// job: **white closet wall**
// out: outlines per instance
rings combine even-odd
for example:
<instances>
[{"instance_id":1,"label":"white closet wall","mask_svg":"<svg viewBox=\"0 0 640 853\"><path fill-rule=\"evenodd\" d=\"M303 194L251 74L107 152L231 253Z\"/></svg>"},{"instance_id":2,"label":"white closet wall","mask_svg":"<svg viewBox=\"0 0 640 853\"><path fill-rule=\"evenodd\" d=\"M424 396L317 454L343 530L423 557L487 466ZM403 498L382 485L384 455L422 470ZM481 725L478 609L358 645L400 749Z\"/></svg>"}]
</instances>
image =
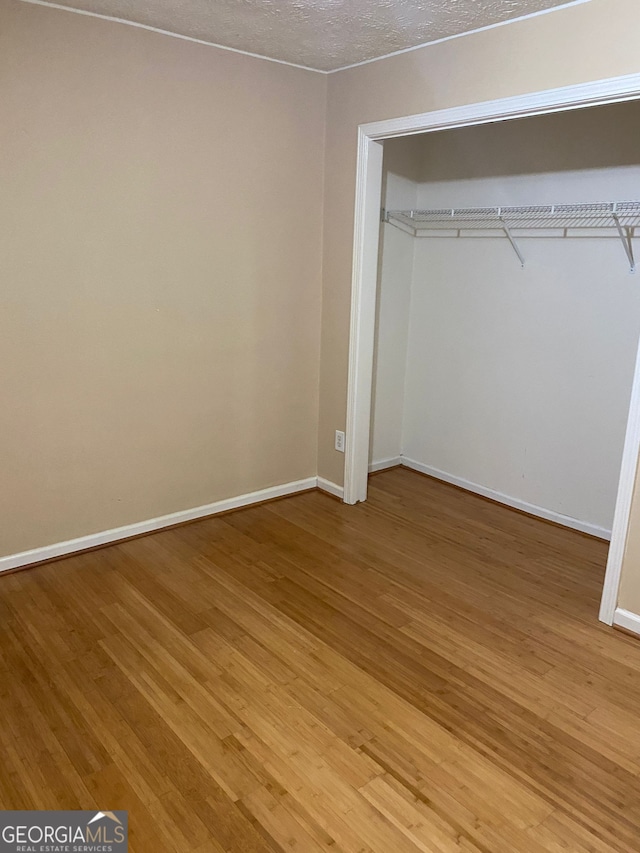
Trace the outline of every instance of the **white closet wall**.
<instances>
[{"instance_id":1,"label":"white closet wall","mask_svg":"<svg viewBox=\"0 0 640 853\"><path fill-rule=\"evenodd\" d=\"M415 242L414 238L385 222L381 227L376 324L376 343L374 355L374 369L375 381L373 386L370 455L370 462L378 462L377 468L399 463L402 447L402 439L405 377L409 316ZM411 139L385 149L383 192L386 207L399 209L414 208L417 202L417 178L420 172L422 156L421 145L416 146Z\"/></svg>"},{"instance_id":2,"label":"white closet wall","mask_svg":"<svg viewBox=\"0 0 640 853\"><path fill-rule=\"evenodd\" d=\"M386 335L384 349L406 354L400 454L406 464L548 515L575 519L594 532L607 532L611 528L640 322L640 272L631 276L621 243L614 239L529 238L519 242L527 263L523 270L506 238L413 238L408 339L400 327L392 345L384 309L399 293L404 307L400 259L386 253L390 226L386 224L380 292L380 331ZM635 104L422 136L422 164L416 188L416 207L425 208L559 203L640 199L640 156L632 149L640 131L640 112ZM376 379L376 413L384 410L383 396L389 384L379 357ZM387 391L386 404L394 408L398 404ZM374 442L373 463L382 459Z\"/></svg>"}]
</instances>

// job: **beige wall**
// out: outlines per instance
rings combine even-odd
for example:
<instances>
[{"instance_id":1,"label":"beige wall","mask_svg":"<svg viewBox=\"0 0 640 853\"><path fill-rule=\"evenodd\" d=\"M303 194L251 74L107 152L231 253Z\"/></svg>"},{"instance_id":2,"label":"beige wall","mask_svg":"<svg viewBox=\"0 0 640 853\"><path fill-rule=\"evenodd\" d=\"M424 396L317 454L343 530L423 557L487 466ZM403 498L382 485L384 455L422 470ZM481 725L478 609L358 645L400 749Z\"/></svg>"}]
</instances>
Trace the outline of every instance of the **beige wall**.
<instances>
[{"instance_id":1,"label":"beige wall","mask_svg":"<svg viewBox=\"0 0 640 853\"><path fill-rule=\"evenodd\" d=\"M0 556L195 506L316 474L317 444L323 142L327 78L320 75L104 21L7 0L0 0L0 245L2 279L0 295Z\"/></svg>"},{"instance_id":2,"label":"beige wall","mask_svg":"<svg viewBox=\"0 0 640 853\"><path fill-rule=\"evenodd\" d=\"M618 600L618 607L640 615L640 467L636 474L636 480L635 493L631 513L628 536L623 565Z\"/></svg>"}]
</instances>

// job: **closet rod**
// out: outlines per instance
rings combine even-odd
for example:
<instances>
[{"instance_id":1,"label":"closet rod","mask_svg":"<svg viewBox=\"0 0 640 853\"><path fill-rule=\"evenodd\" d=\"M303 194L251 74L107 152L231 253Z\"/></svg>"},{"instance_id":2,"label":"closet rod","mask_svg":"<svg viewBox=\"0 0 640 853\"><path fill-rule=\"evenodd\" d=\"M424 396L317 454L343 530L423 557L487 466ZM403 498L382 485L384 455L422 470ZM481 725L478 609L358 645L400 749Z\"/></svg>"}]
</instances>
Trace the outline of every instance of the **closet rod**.
<instances>
[{"instance_id":1,"label":"closet rod","mask_svg":"<svg viewBox=\"0 0 640 853\"><path fill-rule=\"evenodd\" d=\"M632 242L635 235L635 228L640 226L640 201L620 201L553 205L502 206L496 207L398 210L383 211L383 220L417 237L468 236L462 232L473 231L501 231L509 240L523 267L525 260L515 237L535 236L535 230L556 231L563 237L578 236L568 233L572 230L611 230L621 240L632 273L636 267ZM554 236L547 233L541 236Z\"/></svg>"}]
</instances>

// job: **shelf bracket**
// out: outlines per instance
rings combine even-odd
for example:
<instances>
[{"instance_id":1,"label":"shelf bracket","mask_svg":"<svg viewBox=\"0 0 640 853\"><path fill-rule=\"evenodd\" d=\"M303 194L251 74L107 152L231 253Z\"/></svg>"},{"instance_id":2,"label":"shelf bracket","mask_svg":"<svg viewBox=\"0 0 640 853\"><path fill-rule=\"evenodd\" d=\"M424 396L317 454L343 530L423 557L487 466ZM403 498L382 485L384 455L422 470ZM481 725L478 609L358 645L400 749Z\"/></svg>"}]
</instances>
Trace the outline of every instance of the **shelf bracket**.
<instances>
[{"instance_id":1,"label":"shelf bracket","mask_svg":"<svg viewBox=\"0 0 640 853\"><path fill-rule=\"evenodd\" d=\"M634 273L636 268L635 262L630 228L623 228L619 220L618 214L614 211L612 214L614 220L621 240L630 265L630 272Z\"/></svg>"},{"instance_id":2,"label":"shelf bracket","mask_svg":"<svg viewBox=\"0 0 640 853\"><path fill-rule=\"evenodd\" d=\"M511 232L509 227L506 222L502 216L499 216L504 231L521 264L523 269L525 265L525 261L523 256Z\"/></svg>"}]
</instances>

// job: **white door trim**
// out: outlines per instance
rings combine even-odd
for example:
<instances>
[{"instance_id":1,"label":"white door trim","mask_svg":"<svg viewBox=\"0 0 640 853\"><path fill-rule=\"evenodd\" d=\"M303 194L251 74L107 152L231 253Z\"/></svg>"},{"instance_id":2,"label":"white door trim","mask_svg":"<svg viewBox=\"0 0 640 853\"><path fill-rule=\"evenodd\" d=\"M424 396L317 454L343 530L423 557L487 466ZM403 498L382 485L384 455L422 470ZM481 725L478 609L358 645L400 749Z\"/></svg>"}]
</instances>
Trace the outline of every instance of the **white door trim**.
<instances>
[{"instance_id":1,"label":"white door trim","mask_svg":"<svg viewBox=\"0 0 640 853\"><path fill-rule=\"evenodd\" d=\"M390 138L583 108L640 98L640 73L577 85L361 125L358 130L357 171L356 185L346 437L344 500L350 505L366 499L367 488L377 273L377 261L382 169L382 140ZM616 605L622 560L625 546L640 443L640 355L635 372L616 509L599 619L612 625Z\"/></svg>"},{"instance_id":2,"label":"white door trim","mask_svg":"<svg viewBox=\"0 0 640 853\"><path fill-rule=\"evenodd\" d=\"M609 625L613 625L617 606L622 566L629 525L632 501L636 479L636 472L640 450L640 347L639 345L635 366L623 452L606 572L599 613L599 620Z\"/></svg>"},{"instance_id":3,"label":"white door trim","mask_svg":"<svg viewBox=\"0 0 640 853\"><path fill-rule=\"evenodd\" d=\"M351 504L366 500L369 453L369 443L375 328L378 251L382 181L383 146L365 133L362 126L358 131L358 162L351 304L347 414L346 419L345 444L344 501Z\"/></svg>"}]
</instances>

